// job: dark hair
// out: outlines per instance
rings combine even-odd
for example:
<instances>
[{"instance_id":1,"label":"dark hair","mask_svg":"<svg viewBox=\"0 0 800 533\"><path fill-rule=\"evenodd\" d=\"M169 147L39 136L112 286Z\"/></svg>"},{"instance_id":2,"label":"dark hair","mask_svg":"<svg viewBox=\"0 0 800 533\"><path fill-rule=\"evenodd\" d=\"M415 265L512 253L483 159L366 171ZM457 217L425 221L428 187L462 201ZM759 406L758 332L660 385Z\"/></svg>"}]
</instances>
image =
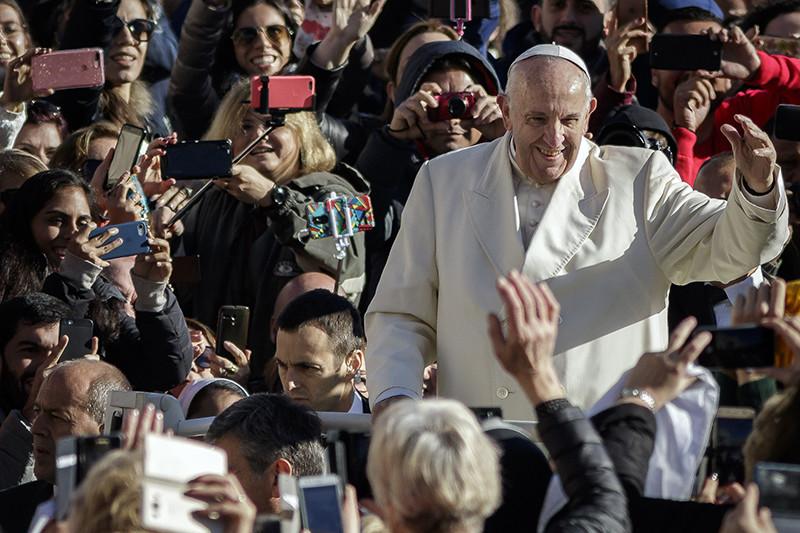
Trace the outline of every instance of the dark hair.
<instances>
[{"instance_id":1,"label":"dark hair","mask_svg":"<svg viewBox=\"0 0 800 533\"><path fill-rule=\"evenodd\" d=\"M241 387L230 381L226 380L217 380L209 383L200 390L196 394L192 399L188 407L186 415L187 419L195 418L197 413L202 405L213 393L220 392L225 392L237 395L242 399L248 396L242 391Z\"/></svg>"},{"instance_id":2,"label":"dark hair","mask_svg":"<svg viewBox=\"0 0 800 533\"><path fill-rule=\"evenodd\" d=\"M292 34L296 35L298 26L284 0L245 0L233 2L231 12L221 39L217 48L214 64L211 69L212 83L220 98L226 94L239 79L247 75L238 64L235 55L233 43L231 39L238 18L246 10L261 3L274 8L282 15L286 26ZM289 63L293 59L292 54L293 46L290 42L290 52Z\"/></svg>"},{"instance_id":3,"label":"dark hair","mask_svg":"<svg viewBox=\"0 0 800 533\"><path fill-rule=\"evenodd\" d=\"M742 30L746 31L758 25L762 34L765 32L766 28L771 21L780 16L786 14L800 11L800 0L769 0L759 4L745 17L741 23Z\"/></svg>"},{"instance_id":4,"label":"dark hair","mask_svg":"<svg viewBox=\"0 0 800 533\"><path fill-rule=\"evenodd\" d=\"M337 363L341 363L347 355L355 350L364 349L365 343L365 334L362 319L356 308L345 298L324 289L316 289L297 297L288 304L278 318L276 324L278 330L293 332L304 326L311 326L320 329L327 335L332 351L337 359Z\"/></svg>"},{"instance_id":5,"label":"dark hair","mask_svg":"<svg viewBox=\"0 0 800 533\"><path fill-rule=\"evenodd\" d=\"M53 124L56 128L62 141L68 134L68 127L65 119L59 107L52 103L46 100L34 100L27 105L27 118L24 124L31 124L35 125L42 124Z\"/></svg>"},{"instance_id":6,"label":"dark hair","mask_svg":"<svg viewBox=\"0 0 800 533\"><path fill-rule=\"evenodd\" d=\"M324 472L324 449L321 442L321 422L315 413L308 408L295 403L282 394L259 393L238 401L216 417L206 435L206 441L212 444L229 435L237 438L241 452L256 475L262 475L277 459L282 458L291 463L294 476L320 475Z\"/></svg>"},{"instance_id":7,"label":"dark hair","mask_svg":"<svg viewBox=\"0 0 800 533\"><path fill-rule=\"evenodd\" d=\"M6 367L5 350L8 344L17 333L21 324L27 324L36 326L57 324L64 318L69 317L70 309L63 302L52 296L38 292L32 292L27 294L10 299L0 304L0 408L7 413L12 409L21 407L25 400L25 395Z\"/></svg>"},{"instance_id":8,"label":"dark hair","mask_svg":"<svg viewBox=\"0 0 800 533\"><path fill-rule=\"evenodd\" d=\"M56 366L56 370L73 366L92 365L104 370L95 376L90 383L87 390L87 399L84 407L86 412L99 424L103 425L111 391L128 391L132 390L130 383L124 374L117 367L105 362L85 359L77 359L60 363Z\"/></svg>"},{"instance_id":9,"label":"dark hair","mask_svg":"<svg viewBox=\"0 0 800 533\"><path fill-rule=\"evenodd\" d=\"M677 21L696 22L701 21L716 22L722 25L723 21L717 16L711 12L701 8L695 7L688 7L684 8L664 11L650 18L660 34L667 25Z\"/></svg>"}]
</instances>

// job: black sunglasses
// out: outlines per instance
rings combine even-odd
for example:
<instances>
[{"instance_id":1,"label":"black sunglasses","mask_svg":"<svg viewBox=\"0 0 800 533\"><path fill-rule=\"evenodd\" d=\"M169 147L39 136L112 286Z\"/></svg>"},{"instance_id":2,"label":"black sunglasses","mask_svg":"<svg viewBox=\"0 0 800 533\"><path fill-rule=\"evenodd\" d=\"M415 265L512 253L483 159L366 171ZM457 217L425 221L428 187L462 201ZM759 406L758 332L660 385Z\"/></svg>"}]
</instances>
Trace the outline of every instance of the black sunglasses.
<instances>
[{"instance_id":1,"label":"black sunglasses","mask_svg":"<svg viewBox=\"0 0 800 533\"><path fill-rule=\"evenodd\" d=\"M102 162L102 160L96 159L86 159L81 166L81 174L87 182L91 182L95 172L99 166Z\"/></svg>"},{"instance_id":2,"label":"black sunglasses","mask_svg":"<svg viewBox=\"0 0 800 533\"><path fill-rule=\"evenodd\" d=\"M251 26L238 28L233 33L231 38L236 43L248 46L254 42L258 37L259 33L264 33L268 39L273 45L278 46L292 39L293 33L287 26L278 24L261 27L257 27Z\"/></svg>"},{"instance_id":3,"label":"black sunglasses","mask_svg":"<svg viewBox=\"0 0 800 533\"><path fill-rule=\"evenodd\" d=\"M112 31L114 36L118 35L121 30L126 26L134 39L139 43L148 41L150 36L155 31L155 22L147 19L135 19L127 22L116 16L112 23Z\"/></svg>"}]
</instances>

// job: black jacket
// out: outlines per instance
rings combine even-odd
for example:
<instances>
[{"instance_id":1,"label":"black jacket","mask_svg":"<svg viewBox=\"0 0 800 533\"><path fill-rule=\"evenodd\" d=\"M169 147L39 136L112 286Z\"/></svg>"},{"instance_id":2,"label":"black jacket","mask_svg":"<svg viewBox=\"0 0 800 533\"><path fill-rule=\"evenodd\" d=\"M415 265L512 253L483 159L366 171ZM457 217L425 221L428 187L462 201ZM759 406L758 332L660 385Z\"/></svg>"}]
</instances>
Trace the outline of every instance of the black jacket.
<instances>
[{"instance_id":1,"label":"black jacket","mask_svg":"<svg viewBox=\"0 0 800 533\"><path fill-rule=\"evenodd\" d=\"M135 390L142 391L164 392L183 382L188 374L193 360L193 352L187 327L180 307L173 293L167 289L167 305L161 312L147 312L137 311L135 320L126 314L120 313L121 324L118 338L105 343L95 328L95 333L101 339L103 360L118 367L126 376ZM88 318L90 302L96 299L104 301L113 299L125 301L118 289L100 276L90 290L77 288L59 274L55 273L46 278L42 291L63 300L71 309L71 318Z\"/></svg>"},{"instance_id":2,"label":"black jacket","mask_svg":"<svg viewBox=\"0 0 800 533\"><path fill-rule=\"evenodd\" d=\"M702 533L719 531L724 514L732 508L728 506L649 498L643 496L649 461L653 450L656 431L655 417L648 409L635 405L621 405L598 414L591 419L604 440L605 446L626 492L633 531L645 533L692 532Z\"/></svg>"},{"instance_id":3,"label":"black jacket","mask_svg":"<svg viewBox=\"0 0 800 533\"><path fill-rule=\"evenodd\" d=\"M29 527L38 505L53 497L53 485L44 481L38 480L0 491L0 530L4 533L27 533Z\"/></svg>"},{"instance_id":4,"label":"black jacket","mask_svg":"<svg viewBox=\"0 0 800 533\"><path fill-rule=\"evenodd\" d=\"M334 238L305 241L298 233L306 227L305 207L312 202L322 200L332 192L352 195L367 192L369 186L351 169L342 165L333 171L340 175L325 172L313 173L293 180L286 185L291 195L283 208L258 208L242 203L220 189L214 188L186 215L184 232L176 255L199 256L201 282L179 296L187 315L215 327L219 308L223 305L244 305L250 308L249 348L253 351L251 366L253 380L262 377L264 364L274 353L269 326L275 299L285 284L298 274L308 271L323 271L334 277L337 269ZM359 284L352 296L362 291L364 267L364 235L358 233L352 240L343 265L342 277L344 290Z\"/></svg>"}]
</instances>

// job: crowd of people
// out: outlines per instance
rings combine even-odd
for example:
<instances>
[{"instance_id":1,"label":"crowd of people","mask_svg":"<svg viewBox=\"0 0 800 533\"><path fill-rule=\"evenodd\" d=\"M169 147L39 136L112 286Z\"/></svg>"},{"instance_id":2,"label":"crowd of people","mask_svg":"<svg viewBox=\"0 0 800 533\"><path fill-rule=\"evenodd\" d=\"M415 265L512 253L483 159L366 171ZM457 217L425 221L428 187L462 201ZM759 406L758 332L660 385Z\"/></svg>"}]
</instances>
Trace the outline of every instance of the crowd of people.
<instances>
[{"instance_id":1,"label":"crowd of people","mask_svg":"<svg viewBox=\"0 0 800 533\"><path fill-rule=\"evenodd\" d=\"M297 504L296 489L333 471L343 480L335 510L326 509L335 531L455 533L507 531L686 532L757 533L800 528L800 243L800 121L800 22L798 0L597 0L0 0L0 532L264 531L310 529L313 499ZM201 446L227 456L226 465L190 464L194 475L180 479L174 521L158 522L152 502L156 441ZM102 49L103 85L55 90L33 83L38 61L59 50ZM309 238L314 209L333 196L370 202L374 226L340 236ZM230 146L230 175L184 177L167 157L184 141L216 141L198 146ZM255 86L275 77L313 76L313 108L285 112L257 105ZM717 69L699 68L690 56L651 66L651 44L690 37L717 54ZM126 127L146 132L136 161L109 186ZM109 447L104 454L64 454L81 441ZM222 330L225 315L246 323L238 340ZM185 439L167 406L175 404L182 427L203 428ZM130 250L130 222L140 231L141 250ZM735 359L709 362L718 351Z\"/></svg>"}]
</instances>

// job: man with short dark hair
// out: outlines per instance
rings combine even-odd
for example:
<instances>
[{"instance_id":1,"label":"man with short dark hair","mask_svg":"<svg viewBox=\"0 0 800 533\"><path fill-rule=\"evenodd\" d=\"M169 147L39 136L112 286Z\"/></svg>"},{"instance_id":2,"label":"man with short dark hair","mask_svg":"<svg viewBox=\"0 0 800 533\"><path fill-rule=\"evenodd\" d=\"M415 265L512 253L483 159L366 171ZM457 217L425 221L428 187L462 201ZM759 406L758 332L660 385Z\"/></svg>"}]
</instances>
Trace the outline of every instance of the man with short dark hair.
<instances>
[{"instance_id":1,"label":"man with short dark hair","mask_svg":"<svg viewBox=\"0 0 800 533\"><path fill-rule=\"evenodd\" d=\"M53 353L59 342L59 322L69 314L69 308L57 298L41 293L33 293L17 297L0 304L0 421L0 490L18 485L34 479L33 470L30 425L34 417L33 408L36 390L41 382L41 378L37 381L37 370Z\"/></svg>"},{"instance_id":2,"label":"man with short dark hair","mask_svg":"<svg viewBox=\"0 0 800 533\"><path fill-rule=\"evenodd\" d=\"M216 417L206 435L206 441L225 450L228 455L229 471L237 477L248 497L255 504L259 514L276 514L280 512L278 477L280 473L298 476L319 475L323 473L325 461L323 447L321 443L321 426L319 418L307 408L293 402L283 395L261 393L238 401Z\"/></svg>"},{"instance_id":3,"label":"man with short dark hair","mask_svg":"<svg viewBox=\"0 0 800 533\"><path fill-rule=\"evenodd\" d=\"M347 299L323 289L319 289L307 293L292 301L278 318L276 360L283 389L292 400L310 407L316 411L369 413L368 401L355 391L354 380L363 365L366 342L361 317L356 309Z\"/></svg>"},{"instance_id":4,"label":"man with short dark hair","mask_svg":"<svg viewBox=\"0 0 800 533\"><path fill-rule=\"evenodd\" d=\"M0 492L0 527L4 531L26 531L38 505L52 497L56 466L56 443L59 439L70 436L95 436L101 434L110 392L116 390L130 390L130 384L120 370L108 363L85 359L79 359L57 364L44 380L34 403L35 419L31 428L33 438L34 470L37 480Z\"/></svg>"}]
</instances>

